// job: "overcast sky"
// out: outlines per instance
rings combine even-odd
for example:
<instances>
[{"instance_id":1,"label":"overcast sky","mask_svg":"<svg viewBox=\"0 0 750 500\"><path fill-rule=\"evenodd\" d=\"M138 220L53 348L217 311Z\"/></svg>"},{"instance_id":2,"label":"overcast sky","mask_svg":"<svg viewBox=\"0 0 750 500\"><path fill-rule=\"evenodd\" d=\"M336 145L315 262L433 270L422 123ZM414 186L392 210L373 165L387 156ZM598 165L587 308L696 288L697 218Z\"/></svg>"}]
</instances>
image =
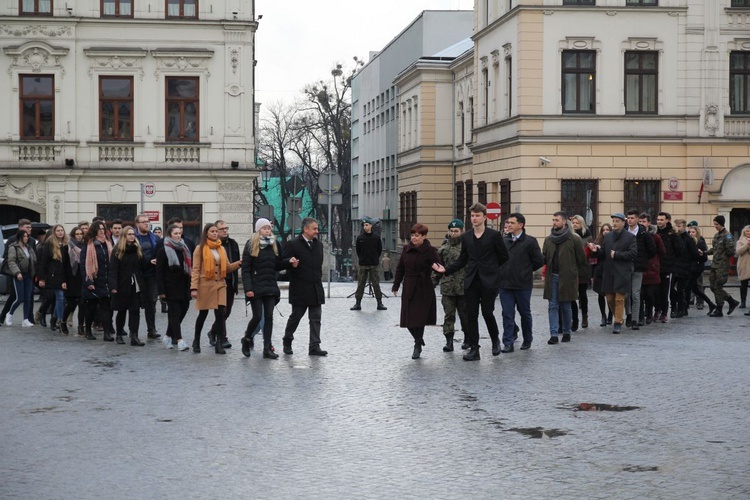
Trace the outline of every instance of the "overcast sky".
<instances>
[{"instance_id":1,"label":"overcast sky","mask_svg":"<svg viewBox=\"0 0 750 500\"><path fill-rule=\"evenodd\" d=\"M474 0L256 0L256 16L262 15L256 37L256 57L258 61L256 79L256 101L266 105L279 101L292 102L297 98L305 85L326 78L334 64L339 63L351 67L353 56L369 61L369 52L380 50L397 35L424 10L473 10Z\"/></svg>"}]
</instances>

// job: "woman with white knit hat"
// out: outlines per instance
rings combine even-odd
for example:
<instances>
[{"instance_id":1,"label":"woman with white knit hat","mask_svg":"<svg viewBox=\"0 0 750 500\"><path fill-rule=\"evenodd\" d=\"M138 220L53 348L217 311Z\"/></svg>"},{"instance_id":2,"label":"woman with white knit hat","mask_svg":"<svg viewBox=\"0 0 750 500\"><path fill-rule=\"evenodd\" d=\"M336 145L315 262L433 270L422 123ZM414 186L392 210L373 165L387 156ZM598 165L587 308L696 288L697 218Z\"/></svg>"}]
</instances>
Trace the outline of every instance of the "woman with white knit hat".
<instances>
[{"instance_id":1,"label":"woman with white knit hat","mask_svg":"<svg viewBox=\"0 0 750 500\"><path fill-rule=\"evenodd\" d=\"M280 245L273 234L272 222L265 218L259 218L255 224L255 232L247 242L244 248L242 259L242 279L246 298L250 300L253 315L247 327L245 335L242 339L242 353L249 358L254 344L252 334L264 316L263 337L264 342L263 357L270 359L277 359L278 355L273 351L271 341L273 325L273 309L280 299L280 291L278 286L276 274L279 270L296 265L297 259L293 257L287 260L282 260Z\"/></svg>"}]
</instances>

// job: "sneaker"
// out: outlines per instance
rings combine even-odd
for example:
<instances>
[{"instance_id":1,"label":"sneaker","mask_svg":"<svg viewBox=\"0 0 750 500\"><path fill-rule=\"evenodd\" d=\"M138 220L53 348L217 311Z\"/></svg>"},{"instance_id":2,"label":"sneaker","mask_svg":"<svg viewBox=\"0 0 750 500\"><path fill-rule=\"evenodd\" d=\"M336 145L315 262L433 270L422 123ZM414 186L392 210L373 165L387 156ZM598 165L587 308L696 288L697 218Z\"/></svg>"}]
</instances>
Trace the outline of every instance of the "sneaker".
<instances>
[{"instance_id":1,"label":"sneaker","mask_svg":"<svg viewBox=\"0 0 750 500\"><path fill-rule=\"evenodd\" d=\"M561 342L570 342L571 338L571 334L569 333L564 333L562 336Z\"/></svg>"},{"instance_id":2,"label":"sneaker","mask_svg":"<svg viewBox=\"0 0 750 500\"><path fill-rule=\"evenodd\" d=\"M27 319L24 319L21 326L24 327L33 327L34 325L34 323L33 323Z\"/></svg>"},{"instance_id":3,"label":"sneaker","mask_svg":"<svg viewBox=\"0 0 750 500\"><path fill-rule=\"evenodd\" d=\"M165 347L168 349L172 349L173 347L172 339L169 337L165 337L164 342Z\"/></svg>"},{"instance_id":4,"label":"sneaker","mask_svg":"<svg viewBox=\"0 0 750 500\"><path fill-rule=\"evenodd\" d=\"M8 314L6 317L5 321L5 325L8 326L12 326L13 324L13 320L12 315Z\"/></svg>"},{"instance_id":5,"label":"sneaker","mask_svg":"<svg viewBox=\"0 0 750 500\"><path fill-rule=\"evenodd\" d=\"M559 340L557 336L551 336L547 343L550 345L558 344Z\"/></svg>"},{"instance_id":6,"label":"sneaker","mask_svg":"<svg viewBox=\"0 0 750 500\"><path fill-rule=\"evenodd\" d=\"M178 342L177 346L178 350L182 351L186 351L189 350L189 346L185 343L183 339L180 339ZM170 340L170 345L171 343L171 338Z\"/></svg>"}]
</instances>

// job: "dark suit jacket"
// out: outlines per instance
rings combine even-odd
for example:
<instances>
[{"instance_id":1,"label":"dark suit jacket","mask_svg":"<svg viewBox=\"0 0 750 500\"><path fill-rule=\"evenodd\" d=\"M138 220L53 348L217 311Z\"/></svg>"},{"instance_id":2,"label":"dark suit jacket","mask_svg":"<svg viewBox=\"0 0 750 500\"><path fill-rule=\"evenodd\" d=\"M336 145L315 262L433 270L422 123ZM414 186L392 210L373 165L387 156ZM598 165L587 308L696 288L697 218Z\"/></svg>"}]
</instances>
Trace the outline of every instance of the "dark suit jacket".
<instances>
[{"instance_id":1,"label":"dark suit jacket","mask_svg":"<svg viewBox=\"0 0 750 500\"><path fill-rule=\"evenodd\" d=\"M290 280L289 291L289 301L291 305L312 306L322 305L325 301L325 296L322 283L323 245L317 238L313 240L312 247L308 245L302 235L286 243L283 248L283 259L288 261L291 257L295 257L300 261L296 268L290 266L287 272Z\"/></svg>"},{"instance_id":2,"label":"dark suit jacket","mask_svg":"<svg viewBox=\"0 0 750 500\"><path fill-rule=\"evenodd\" d=\"M446 274L449 275L465 267L465 276L464 289L469 288L474 279L478 275L484 288L498 290L500 283L500 267L510 258L501 234L497 231L487 227L479 241L474 235L473 227L462 235L462 246L461 253L458 259L446 268Z\"/></svg>"}]
</instances>

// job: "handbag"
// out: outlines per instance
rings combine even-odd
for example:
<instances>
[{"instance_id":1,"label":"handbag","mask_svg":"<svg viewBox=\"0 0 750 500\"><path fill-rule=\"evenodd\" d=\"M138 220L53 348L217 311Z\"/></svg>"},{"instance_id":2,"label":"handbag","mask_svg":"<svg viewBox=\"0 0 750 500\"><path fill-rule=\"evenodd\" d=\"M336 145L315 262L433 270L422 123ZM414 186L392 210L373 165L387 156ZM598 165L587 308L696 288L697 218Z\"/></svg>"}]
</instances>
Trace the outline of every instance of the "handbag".
<instances>
[{"instance_id":1,"label":"handbag","mask_svg":"<svg viewBox=\"0 0 750 500\"><path fill-rule=\"evenodd\" d=\"M5 275L12 276L13 276L9 266L9 262L7 258L6 258L0 267L0 273Z\"/></svg>"}]
</instances>

